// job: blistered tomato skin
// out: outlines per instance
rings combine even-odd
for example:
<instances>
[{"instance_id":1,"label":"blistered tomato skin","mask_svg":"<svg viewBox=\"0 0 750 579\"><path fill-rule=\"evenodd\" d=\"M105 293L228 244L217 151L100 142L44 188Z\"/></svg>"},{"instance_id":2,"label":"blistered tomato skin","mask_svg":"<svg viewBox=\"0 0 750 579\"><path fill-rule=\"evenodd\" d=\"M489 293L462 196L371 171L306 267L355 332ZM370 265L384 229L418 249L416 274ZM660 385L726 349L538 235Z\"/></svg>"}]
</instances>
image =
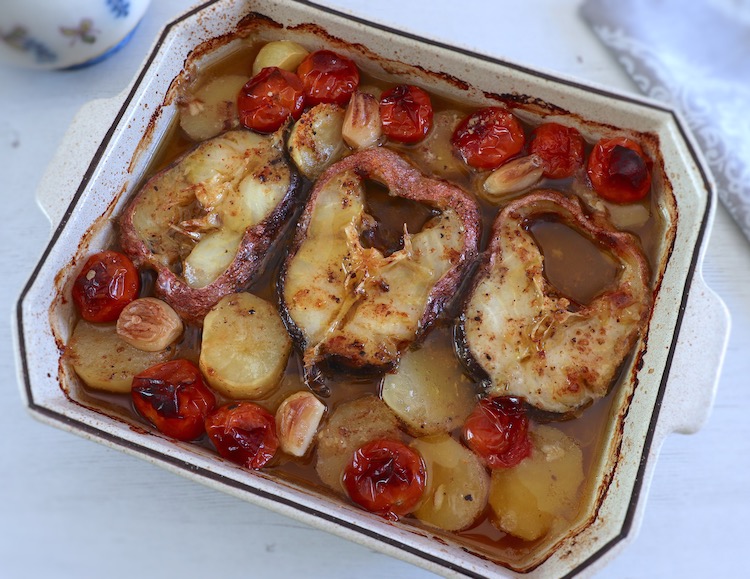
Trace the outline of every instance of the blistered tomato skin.
<instances>
[{"instance_id":1,"label":"blistered tomato skin","mask_svg":"<svg viewBox=\"0 0 750 579\"><path fill-rule=\"evenodd\" d=\"M414 450L399 441L387 440L376 440L366 444L358 449L345 469L343 477L344 487L352 501L369 511L373 512L395 521L400 516L412 512L418 504L424 491L426 480L426 469L421 456Z\"/></svg>"},{"instance_id":2,"label":"blistered tomato skin","mask_svg":"<svg viewBox=\"0 0 750 579\"><path fill-rule=\"evenodd\" d=\"M207 417L205 423L206 432L220 455L228 460L250 469L262 469L275 455L279 446L274 416L259 405L249 402L240 402L224 405Z\"/></svg>"},{"instance_id":3,"label":"blistered tomato skin","mask_svg":"<svg viewBox=\"0 0 750 579\"><path fill-rule=\"evenodd\" d=\"M522 151L525 143L525 137L522 126L512 113L500 107L487 107L478 110L466 117L456 128L452 137L452 143L454 148L469 166L482 170L488 170L495 169Z\"/></svg>"},{"instance_id":4,"label":"blistered tomato skin","mask_svg":"<svg viewBox=\"0 0 750 579\"><path fill-rule=\"evenodd\" d=\"M296 74L274 67L268 67L263 69L246 83L240 91L238 96L237 103L239 118L243 126L261 133L271 133L280 128L288 118L298 119L303 111L305 100L302 83Z\"/></svg>"},{"instance_id":5,"label":"blistered tomato skin","mask_svg":"<svg viewBox=\"0 0 750 579\"><path fill-rule=\"evenodd\" d=\"M584 140L577 129L554 123L546 123L539 126L533 131L529 148L529 152L536 155L541 159L545 177L553 179L560 179L570 177L584 164Z\"/></svg>"},{"instance_id":6,"label":"blistered tomato skin","mask_svg":"<svg viewBox=\"0 0 750 579\"><path fill-rule=\"evenodd\" d=\"M513 467L530 455L532 446L528 433L528 419L524 406L518 399L509 397L493 397L480 400L471 415L466 419L463 429L463 437L468 447L485 460L490 469Z\"/></svg>"},{"instance_id":7,"label":"blistered tomato skin","mask_svg":"<svg viewBox=\"0 0 750 579\"><path fill-rule=\"evenodd\" d=\"M379 108L383 133L391 140L407 144L416 143L424 139L432 126L433 116L433 108L429 94L418 87L411 85L398 85L382 94Z\"/></svg>"},{"instance_id":8,"label":"blistered tomato skin","mask_svg":"<svg viewBox=\"0 0 750 579\"><path fill-rule=\"evenodd\" d=\"M323 103L346 104L359 85L359 72L353 61L332 51L326 50L319 50L308 55L300 64L297 69L297 74L303 84L307 105L313 105Z\"/></svg>"},{"instance_id":9,"label":"blistered tomato skin","mask_svg":"<svg viewBox=\"0 0 750 579\"><path fill-rule=\"evenodd\" d=\"M620 204L631 203L641 200L649 193L651 186L651 161L646 155L638 143L625 137L620 137L609 139L602 139L594 147L589 157L587 168L588 176L595 191L603 198L609 201Z\"/></svg>"},{"instance_id":10,"label":"blistered tomato skin","mask_svg":"<svg viewBox=\"0 0 750 579\"><path fill-rule=\"evenodd\" d=\"M88 322L101 323L115 321L123 309L132 301L137 298L140 290L140 280L138 272L132 261L124 254L114 251L103 251L89 257L75 281L72 290L72 298L82 318Z\"/></svg>"},{"instance_id":11,"label":"blistered tomato skin","mask_svg":"<svg viewBox=\"0 0 750 579\"><path fill-rule=\"evenodd\" d=\"M131 390L131 397L138 413L165 435L184 441L190 441L199 438L205 431L204 423L206 418L215 408L215 396L205 383L198 367L188 360L180 359L163 363L148 369L134 377Z\"/></svg>"}]
</instances>

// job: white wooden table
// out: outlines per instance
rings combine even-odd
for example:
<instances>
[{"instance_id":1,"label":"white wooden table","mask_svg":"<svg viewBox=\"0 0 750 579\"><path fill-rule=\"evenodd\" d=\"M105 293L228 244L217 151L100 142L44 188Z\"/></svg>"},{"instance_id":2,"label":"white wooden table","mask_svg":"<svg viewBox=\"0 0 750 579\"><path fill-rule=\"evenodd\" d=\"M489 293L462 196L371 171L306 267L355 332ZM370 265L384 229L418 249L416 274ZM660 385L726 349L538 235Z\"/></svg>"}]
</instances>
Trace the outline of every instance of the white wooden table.
<instances>
[{"instance_id":1,"label":"white wooden table","mask_svg":"<svg viewBox=\"0 0 750 579\"><path fill-rule=\"evenodd\" d=\"M0 227L0 300L6 321L0 340L0 578L92 577L126 578L203 577L319 577L334 578L431 577L429 573L179 478L149 464L38 423L29 417L20 402L9 325L18 295L46 243L51 229L33 199L36 186L77 109L89 99L114 96L127 86L163 25L191 4L185 0L155 0L130 43L111 58L93 67L71 72L32 72L0 68L0 196L4 221ZM673 435L664 445L651 488L640 536L599 576L604 577L743 577L747 522L750 518L750 395L747 386L750 365L750 246L721 207L710 240L705 266L705 279L727 301L734 327L712 417L700 433L690 436ZM620 89L635 89L581 20L577 11L579 0L533 0L491 3L478 0L325 0L328 4L407 30L517 62Z\"/></svg>"}]
</instances>

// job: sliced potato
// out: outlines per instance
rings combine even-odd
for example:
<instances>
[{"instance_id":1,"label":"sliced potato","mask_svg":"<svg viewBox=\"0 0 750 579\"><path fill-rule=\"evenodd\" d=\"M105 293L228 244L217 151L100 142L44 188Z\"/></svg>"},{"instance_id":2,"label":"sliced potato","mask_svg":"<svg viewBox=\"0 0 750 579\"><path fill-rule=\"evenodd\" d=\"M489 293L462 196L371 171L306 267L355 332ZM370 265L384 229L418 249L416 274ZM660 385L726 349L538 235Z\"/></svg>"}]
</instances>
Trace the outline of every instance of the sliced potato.
<instances>
[{"instance_id":1,"label":"sliced potato","mask_svg":"<svg viewBox=\"0 0 750 579\"><path fill-rule=\"evenodd\" d=\"M172 346L156 352L149 352L134 347L125 342L117 333L115 324L94 324L81 320L77 324L66 348L66 355L72 364L75 371L84 383L91 388L118 393L130 393L133 376L157 364L167 361L173 357L175 351Z\"/></svg>"},{"instance_id":2,"label":"sliced potato","mask_svg":"<svg viewBox=\"0 0 750 579\"><path fill-rule=\"evenodd\" d=\"M180 126L193 141L201 141L211 138L225 131L238 127L239 123L236 105L237 95L249 78L242 75L228 75L214 79L196 91L193 95L180 105Z\"/></svg>"},{"instance_id":3,"label":"sliced potato","mask_svg":"<svg viewBox=\"0 0 750 579\"><path fill-rule=\"evenodd\" d=\"M427 173L450 180L469 174L470 170L463 160L454 154L451 138L456 128L465 115L457 110L446 110L435 113L432 127L425 139L408 152L414 159Z\"/></svg>"},{"instance_id":4,"label":"sliced potato","mask_svg":"<svg viewBox=\"0 0 750 579\"><path fill-rule=\"evenodd\" d=\"M425 463L427 474L427 483L422 502L413 513L421 521L448 531L458 531L468 528L481 516L487 504L490 485L490 478L484 466L475 454L447 434L415 439L410 446L420 453Z\"/></svg>"},{"instance_id":5,"label":"sliced potato","mask_svg":"<svg viewBox=\"0 0 750 579\"><path fill-rule=\"evenodd\" d=\"M304 47L297 43L292 41L281 40L267 43L260 49L253 64L252 73L254 75L258 74L263 68L270 67L277 67L287 71L294 72L302 61L308 55L308 51Z\"/></svg>"},{"instance_id":6,"label":"sliced potato","mask_svg":"<svg viewBox=\"0 0 750 579\"><path fill-rule=\"evenodd\" d=\"M384 375L380 396L404 423L410 433L415 436L425 436L442 432L448 432L460 425L471 412L476 402L474 384L464 373L450 346L431 341L418 350L408 352L402 356L397 373Z\"/></svg>"},{"instance_id":7,"label":"sliced potato","mask_svg":"<svg viewBox=\"0 0 750 579\"><path fill-rule=\"evenodd\" d=\"M347 148L343 140L342 133L345 111L341 106L329 103L323 103L315 106L304 113L294 125L290 133L288 141L288 149L291 157L301 172L310 179L315 179L330 165L342 157Z\"/></svg>"},{"instance_id":8,"label":"sliced potato","mask_svg":"<svg viewBox=\"0 0 750 579\"><path fill-rule=\"evenodd\" d=\"M401 436L396 418L387 406L375 396L367 396L341 404L336 408L323 428L319 431L316 470L322 482L337 492L345 493L341 481L344 470L356 449L370 441L382 438L396 440L400 440Z\"/></svg>"},{"instance_id":9,"label":"sliced potato","mask_svg":"<svg viewBox=\"0 0 750 579\"><path fill-rule=\"evenodd\" d=\"M569 522L577 513L580 500L580 488L583 481L582 452L576 442L558 429L548 426L537 426L531 433L533 445L532 454L515 467L508 469L495 469L492 474L489 502L493 511L492 516L494 524L501 530L525 540L534 540L543 536L559 521Z\"/></svg>"},{"instance_id":10,"label":"sliced potato","mask_svg":"<svg viewBox=\"0 0 750 579\"><path fill-rule=\"evenodd\" d=\"M277 386L283 375L291 349L291 341L274 305L250 293L239 293L226 296L217 303L205 317L200 357L200 367L209 383L216 390L228 398L258 399L268 394Z\"/></svg>"}]
</instances>

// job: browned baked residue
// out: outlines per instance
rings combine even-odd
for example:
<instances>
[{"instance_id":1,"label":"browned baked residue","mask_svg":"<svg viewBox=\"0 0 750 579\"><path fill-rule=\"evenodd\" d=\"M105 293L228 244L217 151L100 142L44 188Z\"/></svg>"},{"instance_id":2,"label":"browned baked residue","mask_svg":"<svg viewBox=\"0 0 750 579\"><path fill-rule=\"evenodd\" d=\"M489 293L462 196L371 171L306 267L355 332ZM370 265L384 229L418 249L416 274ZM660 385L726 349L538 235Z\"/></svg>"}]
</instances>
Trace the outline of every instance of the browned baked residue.
<instances>
[{"instance_id":1,"label":"browned baked residue","mask_svg":"<svg viewBox=\"0 0 750 579\"><path fill-rule=\"evenodd\" d=\"M500 94L486 91L482 93L486 99L500 103L510 108L522 108L543 114L571 115L570 111L537 97L533 97L529 95L517 93L506 93Z\"/></svg>"}]
</instances>

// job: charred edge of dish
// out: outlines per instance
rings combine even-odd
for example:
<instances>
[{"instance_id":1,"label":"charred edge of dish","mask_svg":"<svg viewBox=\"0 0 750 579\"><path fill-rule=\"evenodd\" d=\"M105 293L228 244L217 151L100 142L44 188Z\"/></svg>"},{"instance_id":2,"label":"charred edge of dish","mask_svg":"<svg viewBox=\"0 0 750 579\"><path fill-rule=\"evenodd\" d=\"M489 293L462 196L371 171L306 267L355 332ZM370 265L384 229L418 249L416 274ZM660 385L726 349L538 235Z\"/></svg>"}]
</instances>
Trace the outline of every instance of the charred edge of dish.
<instances>
[{"instance_id":1,"label":"charred edge of dish","mask_svg":"<svg viewBox=\"0 0 750 579\"><path fill-rule=\"evenodd\" d=\"M483 90L483 94L486 99L498 102L512 108L520 106L531 108L535 108L547 114L554 114L572 116L579 116L573 115L567 110L554 104L548 102L540 98L520 93L504 93L500 94Z\"/></svg>"},{"instance_id":2,"label":"charred edge of dish","mask_svg":"<svg viewBox=\"0 0 750 579\"><path fill-rule=\"evenodd\" d=\"M308 22L288 27L288 31L299 32L311 34L323 40L326 44L334 46L359 53L362 56L376 60L383 60L363 44L349 42L330 34L327 30L316 24Z\"/></svg>"},{"instance_id":3,"label":"charred edge of dish","mask_svg":"<svg viewBox=\"0 0 750 579\"><path fill-rule=\"evenodd\" d=\"M323 38L327 42L348 50L356 52L362 57L371 61L376 62L387 72L394 74L403 74L405 67L441 81L445 82L462 91L467 91L472 88L470 84L454 76L441 71L434 71L415 64L408 64L385 58L375 53L365 46L359 43L351 43L331 35L324 29L318 25L311 23L304 23L288 28L292 31L302 31Z\"/></svg>"},{"instance_id":4,"label":"charred edge of dish","mask_svg":"<svg viewBox=\"0 0 750 579\"><path fill-rule=\"evenodd\" d=\"M166 26L141 70L115 119L109 129L83 177L80 185L53 234L44 252L24 287L17 303L16 314L19 330L19 346L22 362L22 369L29 409L53 421L76 428L109 441L113 445L149 456L157 462L164 462L238 489L336 524L409 553L417 558L435 563L441 567L478 579L483 576L466 569L464 565L454 564L441 557L433 556L385 535L316 510L225 478L208 470L149 449L39 405L34 400L31 389L29 369L23 330L23 303L69 219L82 193L124 113L169 33L176 25L212 5L217 0L210 0L192 9ZM665 113L674 121L692 158L698 158L681 122L670 108L635 97L614 94L607 90L590 87L467 50L454 47L381 25L303 0L292 1L338 17L428 45L452 51L475 59L500 65L519 72L598 95ZM641 456L645 457L650 450L660 409L689 292L689 284L695 274L701 241L704 237L712 207L712 195L715 191L703 167L698 162L697 167L708 194L686 278L676 325ZM575 567L566 577L572 577L596 561L626 537L633 522L640 493L646 461L641 460L625 521L619 534L604 545L590 557Z\"/></svg>"},{"instance_id":5,"label":"charred edge of dish","mask_svg":"<svg viewBox=\"0 0 750 579\"><path fill-rule=\"evenodd\" d=\"M234 41L247 39L257 29L262 26L277 30L284 29L283 25L277 22L271 18L259 12L251 11L238 21L233 30L220 35L209 38L197 45L190 51L185 59L182 76L186 80L192 80L191 75L195 72L196 62L213 51L229 44Z\"/></svg>"},{"instance_id":6,"label":"charred edge of dish","mask_svg":"<svg viewBox=\"0 0 750 579\"><path fill-rule=\"evenodd\" d=\"M456 88L463 91L468 91L473 87L468 83L454 76L441 71L434 71L425 68L419 65L410 65L415 69L424 74L451 85Z\"/></svg>"}]
</instances>

